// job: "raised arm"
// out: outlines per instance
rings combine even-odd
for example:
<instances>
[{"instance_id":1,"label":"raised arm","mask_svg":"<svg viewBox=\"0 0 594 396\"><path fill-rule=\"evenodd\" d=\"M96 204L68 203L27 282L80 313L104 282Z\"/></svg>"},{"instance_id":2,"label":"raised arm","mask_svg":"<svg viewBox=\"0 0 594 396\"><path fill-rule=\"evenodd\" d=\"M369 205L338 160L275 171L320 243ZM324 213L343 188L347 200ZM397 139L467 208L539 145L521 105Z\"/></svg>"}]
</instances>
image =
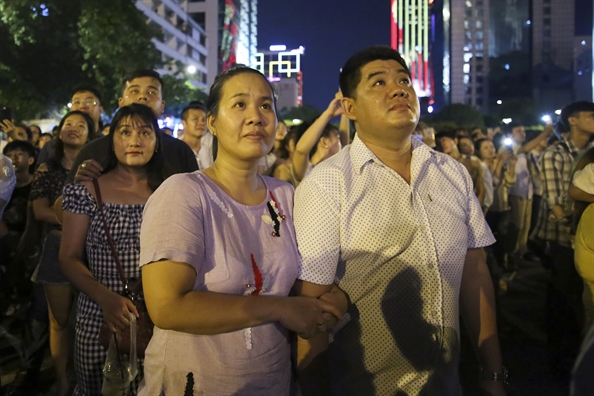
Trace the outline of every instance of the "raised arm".
<instances>
[{"instance_id":1,"label":"raised arm","mask_svg":"<svg viewBox=\"0 0 594 396\"><path fill-rule=\"evenodd\" d=\"M296 180L300 182L305 175L309 160L309 154L318 141L327 123L333 118L343 113L341 104L342 96L340 92L338 92L330 103L328 107L312 124L304 133L297 143L293 154L292 161L293 174Z\"/></svg>"},{"instance_id":2,"label":"raised arm","mask_svg":"<svg viewBox=\"0 0 594 396\"><path fill-rule=\"evenodd\" d=\"M320 331L326 331L325 327L319 329L318 324L326 322L322 312L329 312L337 316L342 314L333 304L313 298L300 297L245 296L193 290L196 274L195 269L187 263L164 260L151 263L142 267L142 278L147 307L155 325L160 328L194 334L220 334L272 322L278 322L286 328L299 334L304 337L310 337Z\"/></svg>"},{"instance_id":3,"label":"raised arm","mask_svg":"<svg viewBox=\"0 0 594 396\"><path fill-rule=\"evenodd\" d=\"M518 153L528 153L535 148L544 140L548 138L553 133L554 129L553 124L546 124L543 131L535 138L525 144L519 148Z\"/></svg>"}]
</instances>

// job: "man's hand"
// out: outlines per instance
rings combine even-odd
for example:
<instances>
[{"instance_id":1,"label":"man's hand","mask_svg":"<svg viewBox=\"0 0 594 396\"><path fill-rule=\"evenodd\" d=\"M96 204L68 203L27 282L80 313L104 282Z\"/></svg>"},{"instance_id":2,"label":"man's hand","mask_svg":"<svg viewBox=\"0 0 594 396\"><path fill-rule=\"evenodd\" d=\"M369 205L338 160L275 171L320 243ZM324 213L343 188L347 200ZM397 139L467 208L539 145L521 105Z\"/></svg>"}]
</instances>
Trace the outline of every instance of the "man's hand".
<instances>
[{"instance_id":1,"label":"man's hand","mask_svg":"<svg viewBox=\"0 0 594 396\"><path fill-rule=\"evenodd\" d=\"M74 179L75 182L78 183L85 181L91 181L100 177L103 171L103 167L96 161L92 159L84 161L78 168L77 172Z\"/></svg>"}]
</instances>

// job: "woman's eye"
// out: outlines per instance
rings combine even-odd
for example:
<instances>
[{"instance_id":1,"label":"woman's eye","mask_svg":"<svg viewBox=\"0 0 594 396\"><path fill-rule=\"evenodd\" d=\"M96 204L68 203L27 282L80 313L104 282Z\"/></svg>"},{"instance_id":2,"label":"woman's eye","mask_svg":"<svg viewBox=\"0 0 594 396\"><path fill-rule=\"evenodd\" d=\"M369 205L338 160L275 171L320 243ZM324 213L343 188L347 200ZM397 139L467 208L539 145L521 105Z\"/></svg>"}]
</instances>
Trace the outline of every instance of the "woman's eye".
<instances>
[{"instance_id":1,"label":"woman's eye","mask_svg":"<svg viewBox=\"0 0 594 396\"><path fill-rule=\"evenodd\" d=\"M264 104L263 103L261 107L264 109L268 110L272 108L271 104L267 103Z\"/></svg>"},{"instance_id":2,"label":"woman's eye","mask_svg":"<svg viewBox=\"0 0 594 396\"><path fill-rule=\"evenodd\" d=\"M410 80L408 78L404 78L400 81L406 84L410 84Z\"/></svg>"},{"instance_id":3,"label":"woman's eye","mask_svg":"<svg viewBox=\"0 0 594 396\"><path fill-rule=\"evenodd\" d=\"M379 80L373 83L375 84L372 85L377 86L384 85L384 81L383 80Z\"/></svg>"},{"instance_id":4,"label":"woman's eye","mask_svg":"<svg viewBox=\"0 0 594 396\"><path fill-rule=\"evenodd\" d=\"M245 107L245 103L243 102L239 102L235 104L234 107L238 107L241 108Z\"/></svg>"}]
</instances>

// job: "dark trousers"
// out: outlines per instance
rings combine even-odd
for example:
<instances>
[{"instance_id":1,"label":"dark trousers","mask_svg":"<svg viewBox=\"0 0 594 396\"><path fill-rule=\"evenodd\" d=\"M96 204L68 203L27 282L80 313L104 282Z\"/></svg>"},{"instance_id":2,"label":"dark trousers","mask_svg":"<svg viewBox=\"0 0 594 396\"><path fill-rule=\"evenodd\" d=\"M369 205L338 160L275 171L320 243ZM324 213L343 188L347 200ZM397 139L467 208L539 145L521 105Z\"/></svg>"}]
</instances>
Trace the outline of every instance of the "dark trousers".
<instances>
[{"instance_id":1,"label":"dark trousers","mask_svg":"<svg viewBox=\"0 0 594 396\"><path fill-rule=\"evenodd\" d=\"M572 248L551 242L549 246L549 257L552 274L548 288L546 307L547 347L548 356L554 372L563 376L568 376L578 352L580 343L580 336L583 320L583 304L581 298L583 287L583 283L574 266L574 253Z\"/></svg>"}]
</instances>

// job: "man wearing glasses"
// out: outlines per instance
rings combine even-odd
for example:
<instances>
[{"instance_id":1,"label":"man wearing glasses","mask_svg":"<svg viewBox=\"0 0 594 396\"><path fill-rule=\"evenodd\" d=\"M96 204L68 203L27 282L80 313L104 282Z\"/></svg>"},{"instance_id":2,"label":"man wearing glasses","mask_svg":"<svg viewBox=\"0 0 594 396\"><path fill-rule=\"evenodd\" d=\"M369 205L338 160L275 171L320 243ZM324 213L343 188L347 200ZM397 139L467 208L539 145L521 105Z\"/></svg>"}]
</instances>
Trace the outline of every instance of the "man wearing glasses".
<instances>
[{"instance_id":1,"label":"man wearing glasses","mask_svg":"<svg viewBox=\"0 0 594 396\"><path fill-rule=\"evenodd\" d=\"M100 131L101 122L99 121L103 111L101 104L101 95L98 89L91 85L85 84L81 84L74 87L69 110L72 111L78 110L87 113L93 119L95 127L95 131ZM37 162L38 165L47 161L54 153L57 142L57 139L53 139L45 144L40 153ZM96 133L95 137L100 137L102 134Z\"/></svg>"}]
</instances>

